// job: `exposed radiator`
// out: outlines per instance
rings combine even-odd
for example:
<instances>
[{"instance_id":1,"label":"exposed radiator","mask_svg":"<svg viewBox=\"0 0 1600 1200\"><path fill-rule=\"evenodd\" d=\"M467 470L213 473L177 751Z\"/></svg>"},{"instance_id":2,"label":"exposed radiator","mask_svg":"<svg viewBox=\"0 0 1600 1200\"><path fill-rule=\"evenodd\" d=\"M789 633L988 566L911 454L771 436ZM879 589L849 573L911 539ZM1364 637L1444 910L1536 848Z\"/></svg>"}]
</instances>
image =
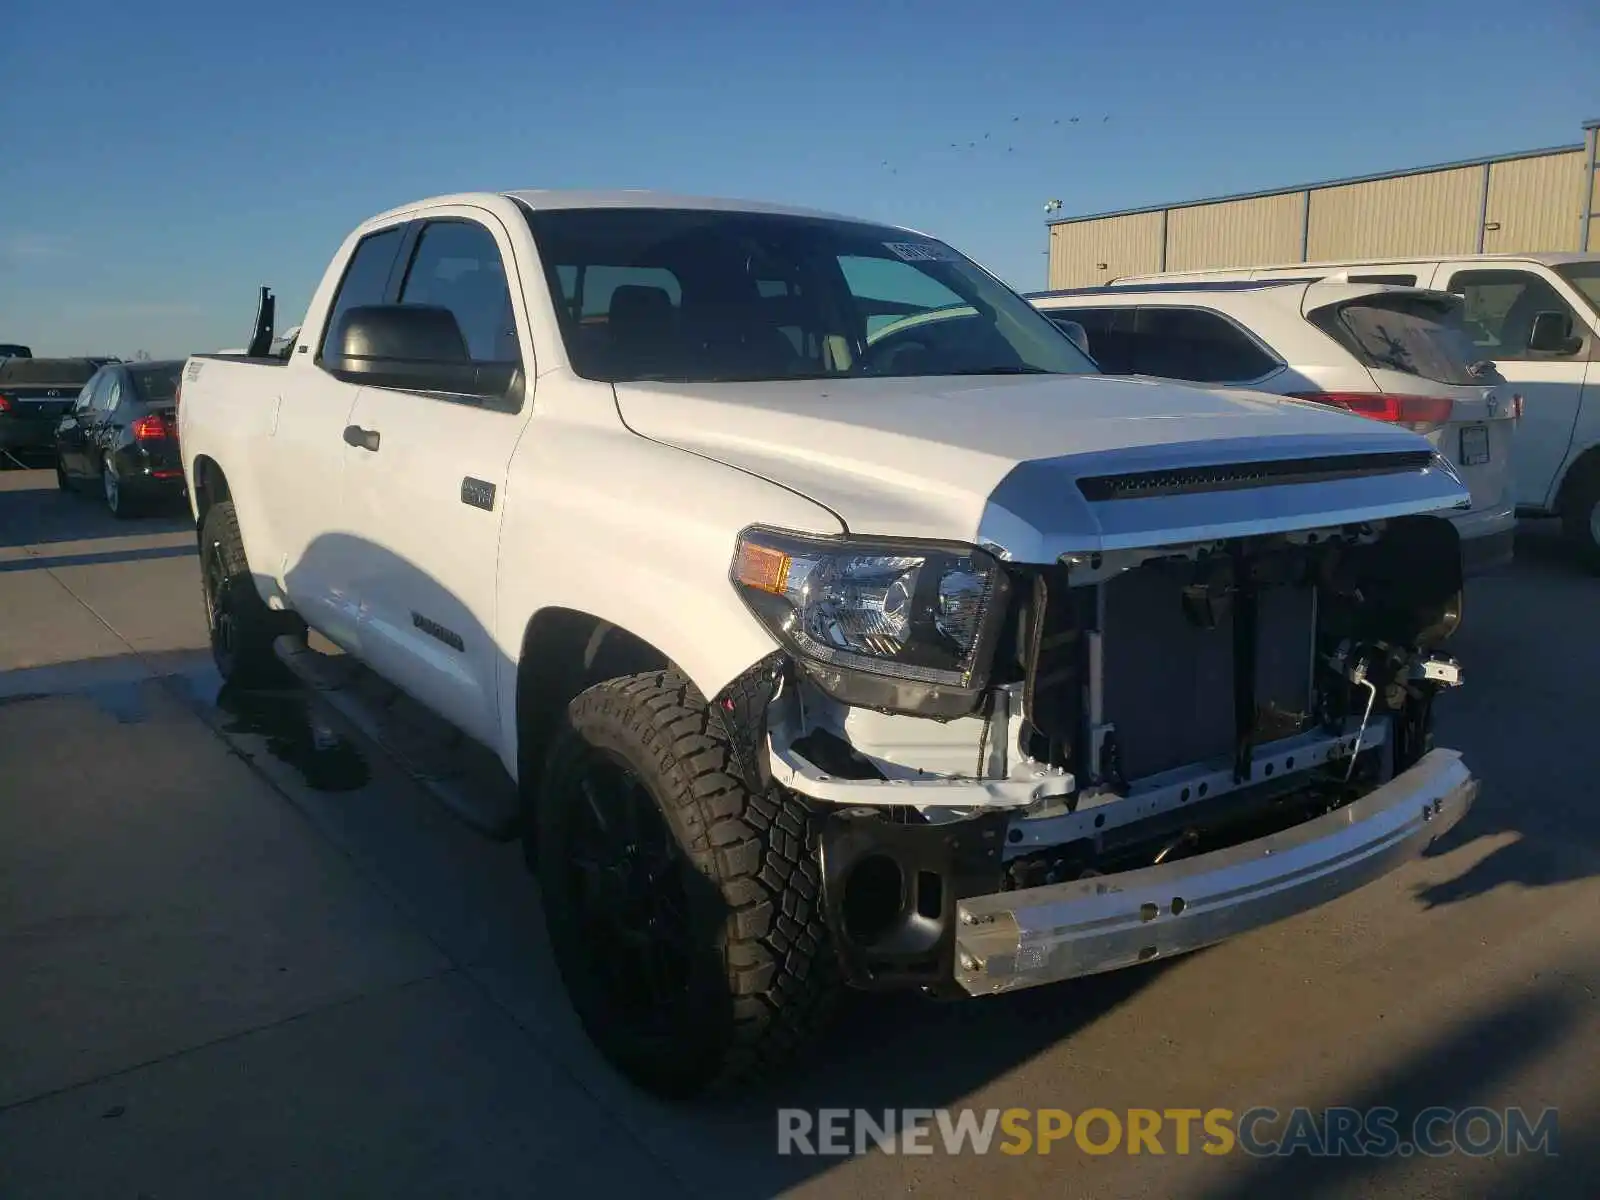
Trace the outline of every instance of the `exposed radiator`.
<instances>
[{"instance_id":1,"label":"exposed radiator","mask_svg":"<svg viewBox=\"0 0 1600 1200\"><path fill-rule=\"evenodd\" d=\"M1202 628L1186 613L1182 596L1184 578L1154 566L1127 572L1105 583L1102 692L1104 721L1115 727L1122 776L1131 780L1179 766L1233 755L1235 747L1234 636L1235 608L1222 612L1213 628ZM1259 741L1289 734L1311 709L1310 672L1315 619L1314 594L1310 587L1285 585L1262 589L1257 595L1255 698Z\"/></svg>"}]
</instances>

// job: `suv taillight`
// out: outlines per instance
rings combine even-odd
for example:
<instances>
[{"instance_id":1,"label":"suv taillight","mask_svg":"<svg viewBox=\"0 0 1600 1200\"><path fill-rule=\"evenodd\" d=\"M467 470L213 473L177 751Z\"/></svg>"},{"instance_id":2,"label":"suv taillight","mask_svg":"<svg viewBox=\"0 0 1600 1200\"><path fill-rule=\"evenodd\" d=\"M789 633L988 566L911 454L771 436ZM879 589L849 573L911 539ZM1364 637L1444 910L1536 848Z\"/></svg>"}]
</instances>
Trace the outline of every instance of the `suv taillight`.
<instances>
[{"instance_id":1,"label":"suv taillight","mask_svg":"<svg viewBox=\"0 0 1600 1200\"><path fill-rule=\"evenodd\" d=\"M166 417L160 414L150 414L135 420L131 427L134 438L139 441L154 441L166 439L170 433L170 428Z\"/></svg>"},{"instance_id":2,"label":"suv taillight","mask_svg":"<svg viewBox=\"0 0 1600 1200\"><path fill-rule=\"evenodd\" d=\"M1448 397L1404 395L1384 393L1308 392L1290 394L1294 397L1341 408L1370 419L1401 425L1419 432L1430 432L1448 422L1453 414L1453 401Z\"/></svg>"}]
</instances>

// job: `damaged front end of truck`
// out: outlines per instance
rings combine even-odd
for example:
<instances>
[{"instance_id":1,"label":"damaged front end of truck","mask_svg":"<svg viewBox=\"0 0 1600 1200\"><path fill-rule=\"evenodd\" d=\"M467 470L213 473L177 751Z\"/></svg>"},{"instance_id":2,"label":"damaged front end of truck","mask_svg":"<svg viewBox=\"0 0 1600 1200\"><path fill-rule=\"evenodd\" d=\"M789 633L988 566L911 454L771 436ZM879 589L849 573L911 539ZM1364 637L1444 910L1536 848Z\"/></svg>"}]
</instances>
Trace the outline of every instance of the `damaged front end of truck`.
<instances>
[{"instance_id":1,"label":"damaged front end of truck","mask_svg":"<svg viewBox=\"0 0 1600 1200\"><path fill-rule=\"evenodd\" d=\"M854 985L979 995L1100 972L1191 950L1292 915L1365 884L1419 853L1463 816L1479 787L1455 751L1433 747L1434 698L1463 679L1444 647L1463 615L1460 546L1447 514L1468 497L1449 465L1426 449L1197 443L1192 446L1024 463L994 493L978 544L900 543L873 538L811 539L775 530L746 530L731 572L736 587L785 647L719 699L748 738L762 781L806 796L818 814L827 924Z\"/></svg>"}]
</instances>

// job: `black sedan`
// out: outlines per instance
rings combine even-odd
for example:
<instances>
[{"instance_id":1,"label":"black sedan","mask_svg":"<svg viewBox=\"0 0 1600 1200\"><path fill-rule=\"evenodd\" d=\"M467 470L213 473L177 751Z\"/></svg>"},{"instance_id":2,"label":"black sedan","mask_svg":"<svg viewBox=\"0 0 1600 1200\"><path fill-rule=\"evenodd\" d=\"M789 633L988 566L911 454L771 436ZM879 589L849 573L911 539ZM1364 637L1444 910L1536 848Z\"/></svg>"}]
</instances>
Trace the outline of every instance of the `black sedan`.
<instances>
[{"instance_id":1,"label":"black sedan","mask_svg":"<svg viewBox=\"0 0 1600 1200\"><path fill-rule=\"evenodd\" d=\"M47 451L52 447L53 433L62 415L73 407L74 399L99 368L97 363L85 358L14 358L0 359L0 451L27 450Z\"/></svg>"},{"instance_id":2,"label":"black sedan","mask_svg":"<svg viewBox=\"0 0 1600 1200\"><path fill-rule=\"evenodd\" d=\"M93 487L103 495L108 508L117 517L130 516L151 501L181 497L185 485L179 452L176 418L176 393L183 365L181 360L159 362L113 363L101 367L83 388L71 410L62 417L56 430L57 478L62 490Z\"/></svg>"}]
</instances>

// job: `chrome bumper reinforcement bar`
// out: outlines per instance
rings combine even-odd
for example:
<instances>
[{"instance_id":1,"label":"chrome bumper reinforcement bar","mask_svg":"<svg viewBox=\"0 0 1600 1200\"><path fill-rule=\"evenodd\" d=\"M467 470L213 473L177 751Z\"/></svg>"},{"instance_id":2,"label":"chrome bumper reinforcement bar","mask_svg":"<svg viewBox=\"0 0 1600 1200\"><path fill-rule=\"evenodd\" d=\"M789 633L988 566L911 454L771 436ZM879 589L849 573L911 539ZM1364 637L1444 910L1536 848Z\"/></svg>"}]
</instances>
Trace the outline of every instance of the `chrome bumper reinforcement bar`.
<instances>
[{"instance_id":1,"label":"chrome bumper reinforcement bar","mask_svg":"<svg viewBox=\"0 0 1600 1200\"><path fill-rule=\"evenodd\" d=\"M1306 911L1366 884L1419 854L1462 819L1480 789L1456 750L1435 749L1402 774L1355 802L1276 834L1192 858L1085 880L967 898L958 902L956 981L971 995L1001 992L1102 972L1194 950Z\"/></svg>"}]
</instances>

